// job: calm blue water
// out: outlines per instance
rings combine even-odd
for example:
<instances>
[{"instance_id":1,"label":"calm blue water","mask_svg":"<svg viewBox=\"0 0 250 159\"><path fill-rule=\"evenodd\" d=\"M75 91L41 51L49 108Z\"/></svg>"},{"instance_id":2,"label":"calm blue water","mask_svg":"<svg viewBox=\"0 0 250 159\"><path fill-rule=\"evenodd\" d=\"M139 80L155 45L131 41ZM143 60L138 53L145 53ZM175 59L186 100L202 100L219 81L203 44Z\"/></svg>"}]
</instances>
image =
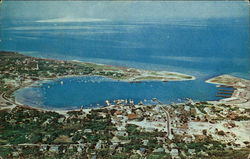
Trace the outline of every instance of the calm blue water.
<instances>
[{"instance_id":1,"label":"calm blue water","mask_svg":"<svg viewBox=\"0 0 250 159\"><path fill-rule=\"evenodd\" d=\"M46 90L47 84L43 84L40 88L28 88L19 92L17 98L21 98L27 104L52 107L69 107L74 106L102 104L104 100L111 99L132 98L137 101L154 97L158 98L165 102L174 101L179 98L188 97L200 100L215 100L215 89L214 85L204 83L205 79L222 74L230 74L249 79L249 22L247 18L226 18L228 19L183 20L175 21L146 23L136 22L119 22L65 23L39 23L32 21L10 21L4 22L1 26L1 33L0 50L8 50L17 51L30 56L54 58L54 59L77 60L146 69L157 70L175 71L196 76L198 80L194 81L161 83L163 82L150 82L139 84L131 84L122 82L104 81L100 83L82 82L76 82L80 79L62 79L66 80L64 85L60 85L56 82L48 83L54 86ZM38 99L40 104L31 103L33 98Z\"/></svg>"},{"instance_id":2,"label":"calm blue water","mask_svg":"<svg viewBox=\"0 0 250 159\"><path fill-rule=\"evenodd\" d=\"M191 98L195 100L205 100L214 99L216 92L216 87L211 87L211 84L206 84L198 80L193 81L177 82L155 82L131 83L118 81L96 76L88 76L84 77L79 77L65 78L54 81L48 81L50 82L36 84L36 87L30 87L18 90L16 93L16 100L21 103L29 105L33 105L45 108L67 109L78 108L82 106L87 107L95 107L99 105L106 105L105 100L112 101L118 99L133 99L137 103L142 100L146 104L152 103L152 98L156 98L160 101L164 103L181 102L187 98Z\"/></svg>"},{"instance_id":3,"label":"calm blue water","mask_svg":"<svg viewBox=\"0 0 250 159\"><path fill-rule=\"evenodd\" d=\"M18 51L31 56L44 57L71 60L78 60L125 66L147 69L177 71L205 78L215 75L225 73L233 74L246 77L249 70L249 22L247 18L236 19L216 19L181 21L171 21L163 23L158 22L152 23L126 22L78 23L39 23L31 21L26 21L4 22L1 26L1 30L2 38L0 44L0 50L11 50Z\"/></svg>"}]
</instances>

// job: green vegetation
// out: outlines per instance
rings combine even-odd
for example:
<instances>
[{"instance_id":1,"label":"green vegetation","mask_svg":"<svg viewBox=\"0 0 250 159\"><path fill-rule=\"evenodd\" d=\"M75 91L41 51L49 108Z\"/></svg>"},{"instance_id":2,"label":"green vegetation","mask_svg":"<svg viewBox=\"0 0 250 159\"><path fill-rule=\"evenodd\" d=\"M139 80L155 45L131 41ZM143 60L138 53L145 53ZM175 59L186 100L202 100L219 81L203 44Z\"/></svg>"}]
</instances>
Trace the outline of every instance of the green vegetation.
<instances>
[{"instance_id":1,"label":"green vegetation","mask_svg":"<svg viewBox=\"0 0 250 159\"><path fill-rule=\"evenodd\" d=\"M171 155L166 153L153 153L149 155L148 158L149 159L171 159Z\"/></svg>"},{"instance_id":2,"label":"green vegetation","mask_svg":"<svg viewBox=\"0 0 250 159\"><path fill-rule=\"evenodd\" d=\"M158 144L156 137L164 137L166 134L162 132L156 132L158 131L152 132L141 132L139 131L138 126L132 124L128 124L126 127L127 133L128 131L128 136L126 137L120 138L123 139L132 141L124 145L124 148L126 152L130 152L132 150L139 150L140 148L144 148L150 151L153 151L153 149L161 147L162 146ZM142 146L141 140L142 141L144 140L148 140L148 144L146 146Z\"/></svg>"},{"instance_id":3,"label":"green vegetation","mask_svg":"<svg viewBox=\"0 0 250 159\"><path fill-rule=\"evenodd\" d=\"M86 140L91 143L96 143L100 139L105 139L107 140L110 136L107 131L114 129L113 125L109 122L110 118L108 117L104 119L100 118L82 118L84 119L74 117L66 119L63 115L53 112L38 111L38 110L21 107L16 107L10 111L6 110L0 110L0 131L1 133L0 138L1 144L5 144L7 142L11 144L36 143L64 143L62 139L58 139L58 137L63 136L66 138L72 138L71 143L77 143L77 141L81 139ZM90 129L97 135L93 135L92 133L83 133L85 129ZM107 135L98 134L101 132Z\"/></svg>"},{"instance_id":4,"label":"green vegetation","mask_svg":"<svg viewBox=\"0 0 250 159\"><path fill-rule=\"evenodd\" d=\"M224 149L226 145L221 143L217 141L209 140L205 141L207 142L192 142L188 144L187 143L187 148L190 149L195 149L197 152L211 150L220 150L220 151L224 150ZM210 147L208 146L211 145Z\"/></svg>"},{"instance_id":5,"label":"green vegetation","mask_svg":"<svg viewBox=\"0 0 250 159\"><path fill-rule=\"evenodd\" d=\"M214 150L208 151L209 157L212 159L244 159L248 157L250 150L249 148L241 148L243 149L235 150L224 150L222 151L218 150Z\"/></svg>"}]
</instances>

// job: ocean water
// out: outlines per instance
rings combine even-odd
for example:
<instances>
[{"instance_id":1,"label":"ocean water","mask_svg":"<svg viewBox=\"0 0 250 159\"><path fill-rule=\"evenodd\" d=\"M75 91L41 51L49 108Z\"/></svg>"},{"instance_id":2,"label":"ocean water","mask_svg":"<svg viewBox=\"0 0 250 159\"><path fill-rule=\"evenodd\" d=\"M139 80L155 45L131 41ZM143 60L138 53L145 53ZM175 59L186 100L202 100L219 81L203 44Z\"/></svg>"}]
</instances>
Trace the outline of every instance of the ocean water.
<instances>
[{"instance_id":1,"label":"ocean water","mask_svg":"<svg viewBox=\"0 0 250 159\"><path fill-rule=\"evenodd\" d=\"M245 18L227 18L221 19L171 20L164 22L84 22L76 23L72 22L68 23L39 23L31 20L23 21L7 21L2 24L0 46L0 50L17 51L30 56L67 60L75 60L139 68L141 69L174 71L188 74L196 76L198 80L192 81L162 83L164 82L149 82L133 84L123 82L111 81L104 79L99 82L78 82L81 81L88 81L90 77L62 79L65 84L61 85L56 81L43 84L39 87L24 88L16 93L16 98L24 103L36 106L51 107L62 107L66 108L83 106L93 106L98 103L103 104L106 99L132 99L139 101L156 97L162 101L168 103L177 101L177 99L190 98L197 100L216 100L215 94L216 90L215 86L204 82L207 79L222 74L229 74L244 78L249 79L249 21ZM47 85L53 85L53 87L47 89ZM33 103L31 99L36 99L37 103Z\"/></svg>"}]
</instances>

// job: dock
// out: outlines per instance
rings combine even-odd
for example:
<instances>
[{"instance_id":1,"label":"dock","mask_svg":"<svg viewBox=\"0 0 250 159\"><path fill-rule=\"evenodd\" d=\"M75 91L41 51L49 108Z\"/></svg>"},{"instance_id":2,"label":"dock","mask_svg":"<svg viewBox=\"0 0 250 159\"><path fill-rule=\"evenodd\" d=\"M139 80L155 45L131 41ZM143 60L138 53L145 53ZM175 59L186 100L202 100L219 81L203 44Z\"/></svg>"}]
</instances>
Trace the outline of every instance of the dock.
<instances>
[{"instance_id":1,"label":"dock","mask_svg":"<svg viewBox=\"0 0 250 159\"><path fill-rule=\"evenodd\" d=\"M219 87L230 88L235 88L233 86L221 85L217 86Z\"/></svg>"},{"instance_id":2,"label":"dock","mask_svg":"<svg viewBox=\"0 0 250 159\"><path fill-rule=\"evenodd\" d=\"M216 97L217 97L230 98L232 96L220 95L216 95Z\"/></svg>"},{"instance_id":3,"label":"dock","mask_svg":"<svg viewBox=\"0 0 250 159\"><path fill-rule=\"evenodd\" d=\"M234 93L232 92L219 92L216 94L227 94L232 95Z\"/></svg>"},{"instance_id":4,"label":"dock","mask_svg":"<svg viewBox=\"0 0 250 159\"><path fill-rule=\"evenodd\" d=\"M235 90L233 89L228 90L224 89L217 89L220 91L229 92L233 92Z\"/></svg>"},{"instance_id":5,"label":"dock","mask_svg":"<svg viewBox=\"0 0 250 159\"><path fill-rule=\"evenodd\" d=\"M216 95L216 97L228 98L232 97L233 92L234 94L235 88L233 86L219 85L218 91Z\"/></svg>"}]
</instances>

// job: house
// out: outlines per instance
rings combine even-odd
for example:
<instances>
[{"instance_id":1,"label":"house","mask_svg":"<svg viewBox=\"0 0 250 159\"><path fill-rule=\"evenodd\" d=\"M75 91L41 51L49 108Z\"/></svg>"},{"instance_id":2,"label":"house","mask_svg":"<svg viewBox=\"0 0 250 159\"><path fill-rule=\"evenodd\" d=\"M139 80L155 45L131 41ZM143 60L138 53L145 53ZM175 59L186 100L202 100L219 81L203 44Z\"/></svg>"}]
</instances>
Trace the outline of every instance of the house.
<instances>
[{"instance_id":1,"label":"house","mask_svg":"<svg viewBox=\"0 0 250 159\"><path fill-rule=\"evenodd\" d=\"M115 115L122 115L122 112L117 110L114 114Z\"/></svg>"},{"instance_id":2,"label":"house","mask_svg":"<svg viewBox=\"0 0 250 159\"><path fill-rule=\"evenodd\" d=\"M92 133L92 130L90 129L86 129L85 128L84 133Z\"/></svg>"},{"instance_id":3,"label":"house","mask_svg":"<svg viewBox=\"0 0 250 159\"><path fill-rule=\"evenodd\" d=\"M128 116L128 120L132 120L137 118L138 117L137 114L131 113L133 114L128 114L127 118Z\"/></svg>"},{"instance_id":4,"label":"house","mask_svg":"<svg viewBox=\"0 0 250 159\"><path fill-rule=\"evenodd\" d=\"M173 157L177 157L179 153L178 149L172 149L170 152L171 156Z\"/></svg>"},{"instance_id":5,"label":"house","mask_svg":"<svg viewBox=\"0 0 250 159\"><path fill-rule=\"evenodd\" d=\"M124 130L119 130L121 131L116 131L115 135L118 136L128 136L128 133Z\"/></svg>"},{"instance_id":6,"label":"house","mask_svg":"<svg viewBox=\"0 0 250 159\"><path fill-rule=\"evenodd\" d=\"M111 140L112 143L115 144L119 143L120 141L115 135Z\"/></svg>"}]
</instances>

